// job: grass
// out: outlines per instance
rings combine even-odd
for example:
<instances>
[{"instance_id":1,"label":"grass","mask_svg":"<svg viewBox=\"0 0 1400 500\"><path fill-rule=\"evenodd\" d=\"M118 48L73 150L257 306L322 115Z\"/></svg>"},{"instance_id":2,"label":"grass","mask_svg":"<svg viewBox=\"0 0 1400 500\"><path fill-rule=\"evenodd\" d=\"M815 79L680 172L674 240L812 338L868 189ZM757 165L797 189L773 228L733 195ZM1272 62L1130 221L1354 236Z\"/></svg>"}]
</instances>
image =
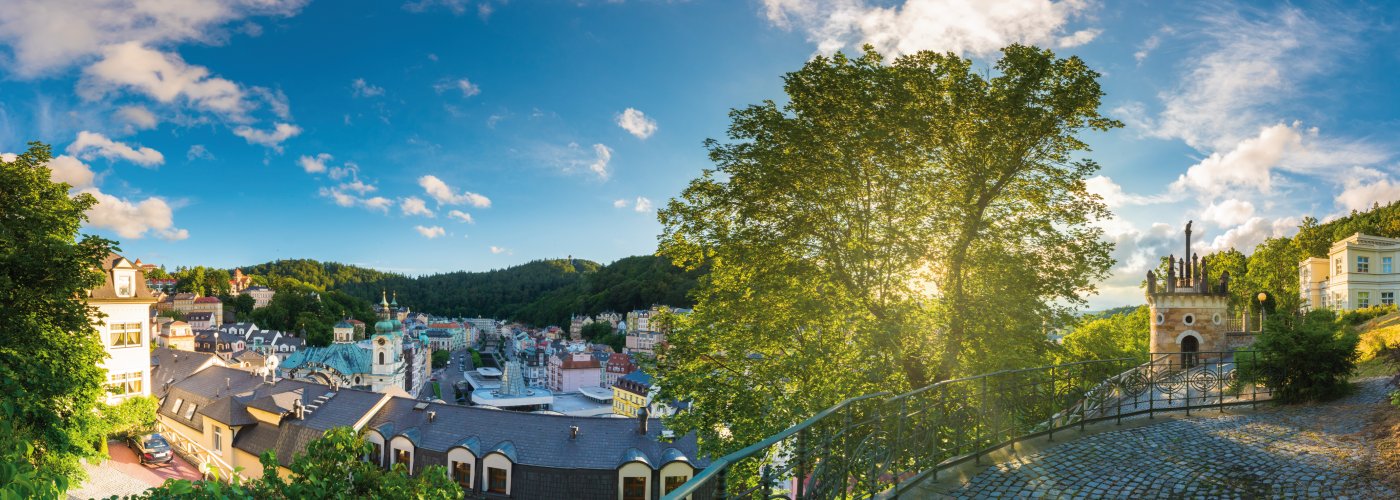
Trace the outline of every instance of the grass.
<instances>
[{"instance_id":1,"label":"grass","mask_svg":"<svg viewBox=\"0 0 1400 500\"><path fill-rule=\"evenodd\" d=\"M1377 352L1386 345L1400 345L1400 313L1393 313L1370 320L1357 326L1356 330L1359 334L1357 369L1353 378L1366 378L1380 376L1394 376L1394 369L1385 365L1381 360L1376 358Z\"/></svg>"},{"instance_id":2,"label":"grass","mask_svg":"<svg viewBox=\"0 0 1400 500\"><path fill-rule=\"evenodd\" d=\"M439 382L434 381L432 382L433 392L436 399L442 399L441 395L441 391Z\"/></svg>"}]
</instances>

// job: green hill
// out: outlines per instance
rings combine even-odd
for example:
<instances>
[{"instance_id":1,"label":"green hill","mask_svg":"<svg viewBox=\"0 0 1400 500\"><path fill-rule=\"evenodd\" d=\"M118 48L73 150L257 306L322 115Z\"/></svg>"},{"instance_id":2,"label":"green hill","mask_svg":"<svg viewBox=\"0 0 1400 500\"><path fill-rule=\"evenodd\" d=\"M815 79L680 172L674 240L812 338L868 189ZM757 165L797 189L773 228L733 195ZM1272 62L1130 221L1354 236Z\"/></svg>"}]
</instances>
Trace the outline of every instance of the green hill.
<instances>
[{"instance_id":1,"label":"green hill","mask_svg":"<svg viewBox=\"0 0 1400 500\"><path fill-rule=\"evenodd\" d=\"M379 302L381 291L397 292L397 302L417 310L443 315L510 319L534 325L564 324L572 314L593 314L610 310L619 312L661 304L684 307L693 305L686 295L694 287L697 273L688 273L655 256L634 256L621 259L606 266L585 259L555 259L534 261L502 269L480 272L452 272L413 277L345 264L301 259L278 261L243 267L244 272L272 285L300 283L324 290L335 290L374 303Z\"/></svg>"}]
</instances>

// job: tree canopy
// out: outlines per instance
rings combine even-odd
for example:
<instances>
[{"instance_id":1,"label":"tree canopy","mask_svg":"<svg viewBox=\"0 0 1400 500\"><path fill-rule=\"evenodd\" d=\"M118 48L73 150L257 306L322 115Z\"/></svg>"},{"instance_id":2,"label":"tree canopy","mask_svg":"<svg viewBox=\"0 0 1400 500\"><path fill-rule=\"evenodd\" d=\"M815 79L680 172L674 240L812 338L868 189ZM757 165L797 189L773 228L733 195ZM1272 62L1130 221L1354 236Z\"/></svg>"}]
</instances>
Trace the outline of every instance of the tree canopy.
<instances>
[{"instance_id":1,"label":"tree canopy","mask_svg":"<svg viewBox=\"0 0 1400 500\"><path fill-rule=\"evenodd\" d=\"M88 306L80 298L105 281L100 266L115 242L95 236L78 234L87 210L98 202L89 194L70 195L71 185L51 181L50 169L51 149L46 145L31 142L29 149L11 162L0 160L0 265L0 341L0 421L5 422L0 454L14 469L0 477L0 492L12 491L22 478L32 485L57 484L61 491L68 481L81 479L78 458L96 456L106 430L97 409L104 395L104 372L97 366L106 356Z\"/></svg>"},{"instance_id":2,"label":"tree canopy","mask_svg":"<svg viewBox=\"0 0 1400 500\"><path fill-rule=\"evenodd\" d=\"M693 401L692 410L672 417L673 428L698 431L709 452L723 453L758 440L844 398L867 393L908 389L956 375L1047 361L1046 329L1065 323L1110 267L1109 246L1091 223L1108 215L1106 207L1085 189L1085 179L1097 170L1079 133L1122 126L1098 113L1102 93L1095 73L1076 57L1060 59L1048 51L1018 45L1005 48L991 75L974 69L970 59L922 51L887 63L870 47L858 58L818 56L784 78L787 103L769 101L731 111L730 142L706 141L715 168L706 170L662 210L661 254L687 269L710 266L697 285L694 313L678 321L660 367L662 398Z\"/></svg>"}]
</instances>

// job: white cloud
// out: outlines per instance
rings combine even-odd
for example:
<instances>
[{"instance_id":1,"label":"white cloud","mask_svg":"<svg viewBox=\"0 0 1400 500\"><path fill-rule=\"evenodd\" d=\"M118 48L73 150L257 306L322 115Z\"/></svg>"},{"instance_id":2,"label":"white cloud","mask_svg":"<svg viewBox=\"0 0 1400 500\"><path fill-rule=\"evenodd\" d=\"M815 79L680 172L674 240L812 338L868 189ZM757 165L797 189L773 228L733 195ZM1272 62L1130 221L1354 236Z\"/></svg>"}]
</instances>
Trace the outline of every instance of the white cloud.
<instances>
[{"instance_id":1,"label":"white cloud","mask_svg":"<svg viewBox=\"0 0 1400 500\"><path fill-rule=\"evenodd\" d=\"M440 204L447 205L458 205L466 203L479 208L485 208L490 207L491 203L490 199L480 194L464 191L458 194L442 180L432 175L426 175L419 178L418 182L428 195Z\"/></svg>"},{"instance_id":2,"label":"white cloud","mask_svg":"<svg viewBox=\"0 0 1400 500\"><path fill-rule=\"evenodd\" d=\"M117 112L120 118L125 121L137 130L144 130L154 128L158 123L156 116L144 106L134 105L120 107Z\"/></svg>"},{"instance_id":3,"label":"white cloud","mask_svg":"<svg viewBox=\"0 0 1400 500\"><path fill-rule=\"evenodd\" d=\"M0 161L8 163L16 161L19 156L13 153L0 153Z\"/></svg>"},{"instance_id":4,"label":"white cloud","mask_svg":"<svg viewBox=\"0 0 1400 500\"><path fill-rule=\"evenodd\" d=\"M372 97L384 95L384 88L369 84L362 78L358 78L352 81L352 94L356 97Z\"/></svg>"},{"instance_id":5,"label":"white cloud","mask_svg":"<svg viewBox=\"0 0 1400 500\"><path fill-rule=\"evenodd\" d=\"M471 82L466 77L453 80L444 80L434 84L433 89L440 94L450 90L455 90L460 91L463 97L470 97L478 95L481 92L479 86Z\"/></svg>"},{"instance_id":6,"label":"white cloud","mask_svg":"<svg viewBox=\"0 0 1400 500\"><path fill-rule=\"evenodd\" d=\"M352 191L362 195L372 192L377 190L377 186L371 184L367 184L357 179L352 180L352 181L340 184L338 188L347 191Z\"/></svg>"},{"instance_id":7,"label":"white cloud","mask_svg":"<svg viewBox=\"0 0 1400 500\"><path fill-rule=\"evenodd\" d=\"M92 186L95 176L90 167L76 158L66 155L61 155L50 160L47 165L51 171L51 181L68 183L73 188L81 189Z\"/></svg>"},{"instance_id":8,"label":"white cloud","mask_svg":"<svg viewBox=\"0 0 1400 500\"><path fill-rule=\"evenodd\" d=\"M298 126L286 123L277 123L272 131L264 131L245 126L240 126L234 130L234 134L244 138L251 144L256 144L271 148L280 153L282 152L282 142L301 133L302 129Z\"/></svg>"},{"instance_id":9,"label":"white cloud","mask_svg":"<svg viewBox=\"0 0 1400 500\"><path fill-rule=\"evenodd\" d=\"M327 172L326 162L334 158L329 153L320 153L314 156L300 156L297 163L303 168L306 173L313 174Z\"/></svg>"},{"instance_id":10,"label":"white cloud","mask_svg":"<svg viewBox=\"0 0 1400 500\"><path fill-rule=\"evenodd\" d=\"M589 170L598 176L600 180L608 180L610 173L608 167L612 154L612 150L603 144L594 144L593 147L596 157L594 161L588 165Z\"/></svg>"},{"instance_id":11,"label":"white cloud","mask_svg":"<svg viewBox=\"0 0 1400 500\"><path fill-rule=\"evenodd\" d=\"M150 45L163 45L191 41L209 44L223 43L229 34L222 26L252 16L293 16L306 4L306 0L188 0L176 2L164 1L100 0L8 0L0 11L0 41L10 48L10 57L4 63L20 77L29 78L56 71L85 60L98 53L101 47L115 43L134 42Z\"/></svg>"},{"instance_id":12,"label":"white cloud","mask_svg":"<svg viewBox=\"0 0 1400 500\"><path fill-rule=\"evenodd\" d=\"M1344 210L1348 212L1352 210L1363 211L1369 210L1376 204L1385 205L1400 198L1400 184L1381 172L1372 169L1354 168L1344 184L1344 189L1335 196L1335 203Z\"/></svg>"},{"instance_id":13,"label":"white cloud","mask_svg":"<svg viewBox=\"0 0 1400 500\"><path fill-rule=\"evenodd\" d=\"M1271 185L1271 169L1279 165L1290 152L1302 150L1302 137L1296 128L1278 124L1261 130L1258 136L1240 141L1233 149L1224 154L1217 152L1192 166L1171 185L1171 189L1178 192L1189 189L1199 192L1223 192L1228 189L1247 187L1269 193Z\"/></svg>"},{"instance_id":14,"label":"white cloud","mask_svg":"<svg viewBox=\"0 0 1400 500\"><path fill-rule=\"evenodd\" d=\"M324 187L319 190L320 195L331 199L338 205L344 207L353 207L357 206L387 214L388 210L392 205L393 201L387 198L378 196L369 198L363 198L347 192L338 187Z\"/></svg>"},{"instance_id":15,"label":"white cloud","mask_svg":"<svg viewBox=\"0 0 1400 500\"><path fill-rule=\"evenodd\" d=\"M622 128L639 139L646 139L656 132L658 127L655 121L647 116L641 111L629 107L616 117L616 123Z\"/></svg>"},{"instance_id":16,"label":"white cloud","mask_svg":"<svg viewBox=\"0 0 1400 500\"><path fill-rule=\"evenodd\" d=\"M71 155L87 160L97 157L103 157L109 159L122 159L147 167L161 165L165 160L161 153L151 148L138 146L134 148L124 143L111 140L102 134L88 131L80 131L73 143L69 145L66 151Z\"/></svg>"},{"instance_id":17,"label":"white cloud","mask_svg":"<svg viewBox=\"0 0 1400 500\"><path fill-rule=\"evenodd\" d=\"M102 59L86 68L79 92L86 100L98 100L116 89L131 89L163 103L169 103L181 99L194 108L240 120L254 107L248 100L245 91L235 82L210 75L210 71L202 66L188 64L176 54L169 54L148 48L136 41L106 47L102 51Z\"/></svg>"},{"instance_id":18,"label":"white cloud","mask_svg":"<svg viewBox=\"0 0 1400 500\"><path fill-rule=\"evenodd\" d=\"M494 246L490 246L491 253L496 254L505 254L510 255L512 252L508 249L502 247Z\"/></svg>"},{"instance_id":19,"label":"white cloud","mask_svg":"<svg viewBox=\"0 0 1400 500\"><path fill-rule=\"evenodd\" d=\"M652 201L648 198L639 196L636 200L634 206L634 210L641 213L650 212L653 207Z\"/></svg>"},{"instance_id":20,"label":"white cloud","mask_svg":"<svg viewBox=\"0 0 1400 500\"><path fill-rule=\"evenodd\" d=\"M439 226L435 226L427 227L419 225L414 228L421 234L421 235L429 239L434 239L445 235L446 233L445 229Z\"/></svg>"},{"instance_id":21,"label":"white cloud","mask_svg":"<svg viewBox=\"0 0 1400 500\"><path fill-rule=\"evenodd\" d=\"M95 188L88 188L80 191L91 195L99 202L88 211L89 224L94 227L113 230L120 237L130 239L141 239L148 233L160 238L170 240L182 240L188 238L188 230L173 227L173 210L162 198L153 197L134 203L130 200L120 198L103 193Z\"/></svg>"},{"instance_id":22,"label":"white cloud","mask_svg":"<svg viewBox=\"0 0 1400 500\"><path fill-rule=\"evenodd\" d=\"M1355 42L1345 29L1351 22L1344 20L1316 21L1295 8L1286 7L1266 16L1257 16L1228 11L1201 19L1201 28L1191 33L1203 40L1202 48L1184 59L1190 64L1176 88L1160 93L1163 109L1156 118L1148 118L1144 107L1140 103L1122 107L1114 112L1147 136L1180 140L1199 150L1226 150L1256 133L1261 125L1287 120L1279 111L1298 101L1305 80L1325 73Z\"/></svg>"},{"instance_id":23,"label":"white cloud","mask_svg":"<svg viewBox=\"0 0 1400 500\"><path fill-rule=\"evenodd\" d=\"M267 104L274 115L283 120L291 120L290 104L286 95L279 89L275 90L262 87L253 87L249 90L254 94L261 98L263 102Z\"/></svg>"},{"instance_id":24,"label":"white cloud","mask_svg":"<svg viewBox=\"0 0 1400 500\"><path fill-rule=\"evenodd\" d=\"M1084 16L1094 3L1080 0L907 0L901 5L885 7L868 0L764 0L765 12L769 22L783 29L801 29L820 52L828 54L869 43L886 55L908 54L921 50L945 51L982 56L989 55L1014 42L1045 46L1073 47L1091 41L1099 32L1094 29L1069 30L1070 20Z\"/></svg>"},{"instance_id":25,"label":"white cloud","mask_svg":"<svg viewBox=\"0 0 1400 500\"><path fill-rule=\"evenodd\" d=\"M1251 202L1232 198L1209 205L1201 214L1203 220L1212 222L1221 227L1227 227L1240 225L1252 219L1255 213L1255 207Z\"/></svg>"},{"instance_id":26,"label":"white cloud","mask_svg":"<svg viewBox=\"0 0 1400 500\"><path fill-rule=\"evenodd\" d=\"M613 203L613 208L626 208L630 203L625 199L616 199Z\"/></svg>"},{"instance_id":27,"label":"white cloud","mask_svg":"<svg viewBox=\"0 0 1400 500\"><path fill-rule=\"evenodd\" d=\"M1099 175L1086 180L1086 190L1091 194L1100 196L1105 204L1111 208L1116 208L1131 205L1142 205L1162 203L1174 201L1172 197L1165 195L1143 195L1127 193L1115 182L1110 177Z\"/></svg>"},{"instance_id":28,"label":"white cloud","mask_svg":"<svg viewBox=\"0 0 1400 500\"><path fill-rule=\"evenodd\" d=\"M1252 252L1254 248L1268 238L1290 236L1296 232L1300 221L1293 217L1284 217L1271 220L1263 217L1253 217L1239 226L1229 229L1223 234L1216 236L1208 245L1202 240L1199 253L1215 252L1234 248L1247 254Z\"/></svg>"},{"instance_id":29,"label":"white cloud","mask_svg":"<svg viewBox=\"0 0 1400 500\"><path fill-rule=\"evenodd\" d=\"M193 161L197 159L210 160L214 159L214 155L208 151L206 147L200 144L194 144L189 147L186 154L187 160Z\"/></svg>"},{"instance_id":30,"label":"white cloud","mask_svg":"<svg viewBox=\"0 0 1400 500\"><path fill-rule=\"evenodd\" d=\"M474 224L474 220L472 216L468 213L455 209L448 212L448 217L450 218L457 219L465 223Z\"/></svg>"},{"instance_id":31,"label":"white cloud","mask_svg":"<svg viewBox=\"0 0 1400 500\"><path fill-rule=\"evenodd\" d=\"M427 208L424 200L415 196L412 196L401 199L400 203L400 208L403 215L410 216L423 216L431 218L436 216L431 210Z\"/></svg>"},{"instance_id":32,"label":"white cloud","mask_svg":"<svg viewBox=\"0 0 1400 500\"><path fill-rule=\"evenodd\" d=\"M470 0L417 0L407 2L403 4L403 9L410 12L417 13L421 13L438 6L444 7L455 15L462 15L470 3Z\"/></svg>"}]
</instances>

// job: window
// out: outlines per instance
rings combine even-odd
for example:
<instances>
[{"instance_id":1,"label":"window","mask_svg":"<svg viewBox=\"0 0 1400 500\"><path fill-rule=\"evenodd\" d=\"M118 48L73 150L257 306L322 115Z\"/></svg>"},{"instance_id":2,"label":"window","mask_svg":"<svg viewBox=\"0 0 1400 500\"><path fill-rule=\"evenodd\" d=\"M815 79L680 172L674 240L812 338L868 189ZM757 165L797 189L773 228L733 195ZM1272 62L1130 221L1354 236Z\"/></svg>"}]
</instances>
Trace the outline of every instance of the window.
<instances>
[{"instance_id":1,"label":"window","mask_svg":"<svg viewBox=\"0 0 1400 500\"><path fill-rule=\"evenodd\" d=\"M457 461L453 463L452 470L452 474L454 481L464 488L471 488L472 464L468 462L463 462Z\"/></svg>"},{"instance_id":2,"label":"window","mask_svg":"<svg viewBox=\"0 0 1400 500\"><path fill-rule=\"evenodd\" d=\"M222 429L217 426L213 426L213 446L215 452L222 452Z\"/></svg>"},{"instance_id":3,"label":"window","mask_svg":"<svg viewBox=\"0 0 1400 500\"><path fill-rule=\"evenodd\" d=\"M1369 257L1356 257L1356 272L1361 273L1369 273Z\"/></svg>"},{"instance_id":4,"label":"window","mask_svg":"<svg viewBox=\"0 0 1400 500\"><path fill-rule=\"evenodd\" d=\"M137 346L141 345L141 323L117 323L109 326L111 345L113 347L122 347Z\"/></svg>"},{"instance_id":5,"label":"window","mask_svg":"<svg viewBox=\"0 0 1400 500\"><path fill-rule=\"evenodd\" d=\"M1183 318L1183 320L1184 324L1189 325L1193 325L1194 323L1194 315L1190 314L1186 314Z\"/></svg>"},{"instance_id":6,"label":"window","mask_svg":"<svg viewBox=\"0 0 1400 500\"><path fill-rule=\"evenodd\" d=\"M119 395L142 393L142 381L143 375L141 371L116 374L108 374L108 381L107 385L111 393Z\"/></svg>"},{"instance_id":7,"label":"window","mask_svg":"<svg viewBox=\"0 0 1400 500\"><path fill-rule=\"evenodd\" d=\"M667 494L678 488L688 480L688 476L667 476L664 480L664 485L663 494Z\"/></svg>"},{"instance_id":8,"label":"window","mask_svg":"<svg viewBox=\"0 0 1400 500\"><path fill-rule=\"evenodd\" d=\"M379 356L379 364L381 365L385 364L385 353L380 351Z\"/></svg>"},{"instance_id":9,"label":"window","mask_svg":"<svg viewBox=\"0 0 1400 500\"><path fill-rule=\"evenodd\" d=\"M382 452L380 444L371 442L371 449L369 458L368 462L369 461L377 466L382 466Z\"/></svg>"},{"instance_id":10,"label":"window","mask_svg":"<svg viewBox=\"0 0 1400 500\"><path fill-rule=\"evenodd\" d=\"M186 409L184 416L184 420L191 420L196 410L198 405L191 403Z\"/></svg>"},{"instance_id":11,"label":"window","mask_svg":"<svg viewBox=\"0 0 1400 500\"><path fill-rule=\"evenodd\" d=\"M646 477L631 476L623 478L623 500L646 500Z\"/></svg>"},{"instance_id":12,"label":"window","mask_svg":"<svg viewBox=\"0 0 1400 500\"><path fill-rule=\"evenodd\" d=\"M179 414L179 410L184 401L180 398L177 398L172 406L171 413L178 415Z\"/></svg>"},{"instance_id":13,"label":"window","mask_svg":"<svg viewBox=\"0 0 1400 500\"><path fill-rule=\"evenodd\" d=\"M1343 273L1343 261L1340 257L1335 260L1335 273L1333 274L1339 275Z\"/></svg>"},{"instance_id":14,"label":"window","mask_svg":"<svg viewBox=\"0 0 1400 500\"><path fill-rule=\"evenodd\" d=\"M1394 292L1381 292L1381 305L1394 305Z\"/></svg>"},{"instance_id":15,"label":"window","mask_svg":"<svg viewBox=\"0 0 1400 500\"><path fill-rule=\"evenodd\" d=\"M488 492L505 494L507 491L507 471L504 469L492 467L488 469Z\"/></svg>"},{"instance_id":16,"label":"window","mask_svg":"<svg viewBox=\"0 0 1400 500\"><path fill-rule=\"evenodd\" d=\"M133 295L132 278L130 275L117 276L117 293L119 297L129 297Z\"/></svg>"},{"instance_id":17,"label":"window","mask_svg":"<svg viewBox=\"0 0 1400 500\"><path fill-rule=\"evenodd\" d=\"M1358 304L1358 308L1364 308L1369 307L1369 292L1357 292Z\"/></svg>"},{"instance_id":18,"label":"window","mask_svg":"<svg viewBox=\"0 0 1400 500\"><path fill-rule=\"evenodd\" d=\"M395 463L402 463L411 470L412 452L408 450L395 448L395 453L396 451Z\"/></svg>"},{"instance_id":19,"label":"window","mask_svg":"<svg viewBox=\"0 0 1400 500\"><path fill-rule=\"evenodd\" d=\"M1392 273L1392 257L1382 257L1382 273Z\"/></svg>"}]
</instances>

